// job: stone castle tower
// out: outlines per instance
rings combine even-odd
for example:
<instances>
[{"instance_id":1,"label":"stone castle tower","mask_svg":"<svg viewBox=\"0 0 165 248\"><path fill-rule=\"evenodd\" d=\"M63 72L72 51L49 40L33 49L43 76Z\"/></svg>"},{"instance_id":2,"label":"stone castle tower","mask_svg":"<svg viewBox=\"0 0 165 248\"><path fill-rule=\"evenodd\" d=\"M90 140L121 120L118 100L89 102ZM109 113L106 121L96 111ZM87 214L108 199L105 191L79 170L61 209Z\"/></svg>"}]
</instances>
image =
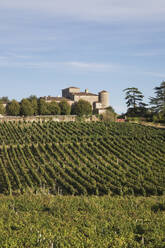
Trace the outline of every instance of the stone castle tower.
<instances>
[{"instance_id":1,"label":"stone castle tower","mask_svg":"<svg viewBox=\"0 0 165 248\"><path fill-rule=\"evenodd\" d=\"M107 108L109 105L109 93L107 91L103 90L104 91L99 92L99 101L102 105L103 108Z\"/></svg>"}]
</instances>

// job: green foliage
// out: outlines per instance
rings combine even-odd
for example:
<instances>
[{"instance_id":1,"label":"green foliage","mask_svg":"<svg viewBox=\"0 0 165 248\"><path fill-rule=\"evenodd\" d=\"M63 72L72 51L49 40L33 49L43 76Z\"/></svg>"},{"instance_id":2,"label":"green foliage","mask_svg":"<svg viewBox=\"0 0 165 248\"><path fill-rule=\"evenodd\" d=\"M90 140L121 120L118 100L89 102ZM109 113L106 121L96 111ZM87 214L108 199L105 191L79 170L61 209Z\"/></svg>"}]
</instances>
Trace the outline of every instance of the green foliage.
<instances>
[{"instance_id":1,"label":"green foliage","mask_svg":"<svg viewBox=\"0 0 165 248\"><path fill-rule=\"evenodd\" d=\"M92 108L91 104L87 101L83 100L79 100L79 101L75 103L72 107L72 114L74 114L80 116L87 115L91 115L92 113Z\"/></svg>"},{"instance_id":2,"label":"green foliage","mask_svg":"<svg viewBox=\"0 0 165 248\"><path fill-rule=\"evenodd\" d=\"M22 192L29 187L33 191L37 191L41 188L48 190L53 194L74 195L103 195L107 194L112 195L142 195L147 196L164 194L165 188L165 130L142 126L138 124L106 122L93 122L89 123L81 122L59 122L49 121L40 123L36 122L31 123L27 122L22 123L6 122L0 123L0 134L1 157L0 163L1 173L1 182L0 193L8 194Z\"/></svg>"},{"instance_id":3,"label":"green foliage","mask_svg":"<svg viewBox=\"0 0 165 248\"><path fill-rule=\"evenodd\" d=\"M48 114L49 113L51 115L59 115L60 113L60 108L58 104L59 103L53 102L49 102L51 103L47 103Z\"/></svg>"},{"instance_id":4,"label":"green foliage","mask_svg":"<svg viewBox=\"0 0 165 248\"><path fill-rule=\"evenodd\" d=\"M95 196L89 197L71 197L58 196L54 197L44 192L36 195L28 193L17 197L1 197L0 202L0 213L1 217L0 234L0 248L10 247L15 248L22 247L41 248L58 247L75 248L80 247L101 248L106 248L110 247L115 248L164 248L165 224L165 217L163 205L165 201L165 197L127 197L113 197L109 196L99 197Z\"/></svg>"},{"instance_id":5,"label":"green foliage","mask_svg":"<svg viewBox=\"0 0 165 248\"><path fill-rule=\"evenodd\" d=\"M112 122L116 121L117 115L115 112L116 111L112 108L114 107L109 106L106 110L106 112L100 115L101 120L106 121L114 121Z\"/></svg>"},{"instance_id":6,"label":"green foliage","mask_svg":"<svg viewBox=\"0 0 165 248\"><path fill-rule=\"evenodd\" d=\"M160 112L153 114L152 118L153 122L157 122L162 123L160 122L164 123L165 121L165 112L164 111L160 111Z\"/></svg>"},{"instance_id":7,"label":"green foliage","mask_svg":"<svg viewBox=\"0 0 165 248\"><path fill-rule=\"evenodd\" d=\"M4 96L0 98L0 103L5 103L6 105L9 101L9 100L7 96Z\"/></svg>"},{"instance_id":8,"label":"green foliage","mask_svg":"<svg viewBox=\"0 0 165 248\"><path fill-rule=\"evenodd\" d=\"M39 114L42 115L49 115L49 111L48 106L44 99L40 98L38 102L39 110Z\"/></svg>"},{"instance_id":9,"label":"green foliage","mask_svg":"<svg viewBox=\"0 0 165 248\"><path fill-rule=\"evenodd\" d=\"M5 114L5 108L1 102L0 104L0 114L3 115Z\"/></svg>"},{"instance_id":10,"label":"green foliage","mask_svg":"<svg viewBox=\"0 0 165 248\"><path fill-rule=\"evenodd\" d=\"M38 110L38 100L36 96L35 95L31 95L28 99L31 103L34 113L34 115L37 115L39 111Z\"/></svg>"},{"instance_id":11,"label":"green foliage","mask_svg":"<svg viewBox=\"0 0 165 248\"><path fill-rule=\"evenodd\" d=\"M160 85L159 87L155 87L154 90L155 88L155 95L156 95L155 97L151 97L150 99L151 109L153 112L153 121L156 122L165 122L165 81L163 81Z\"/></svg>"},{"instance_id":12,"label":"green foliage","mask_svg":"<svg viewBox=\"0 0 165 248\"><path fill-rule=\"evenodd\" d=\"M71 111L71 106L67 103L68 102L64 100L60 102L59 105L61 111L61 115L69 115Z\"/></svg>"},{"instance_id":13,"label":"green foliage","mask_svg":"<svg viewBox=\"0 0 165 248\"><path fill-rule=\"evenodd\" d=\"M54 102L50 102L50 103L45 102L45 100L40 98L39 101L38 105L39 107L39 114L42 115L59 115L61 111L59 106L58 103Z\"/></svg>"},{"instance_id":14,"label":"green foliage","mask_svg":"<svg viewBox=\"0 0 165 248\"><path fill-rule=\"evenodd\" d=\"M115 113L115 111L113 107L111 106L107 107L106 110L110 112Z\"/></svg>"},{"instance_id":15,"label":"green foliage","mask_svg":"<svg viewBox=\"0 0 165 248\"><path fill-rule=\"evenodd\" d=\"M150 115L149 111L146 107L140 106L141 107L132 108L128 108L126 116L127 115L129 117L148 117Z\"/></svg>"},{"instance_id":16,"label":"green foliage","mask_svg":"<svg viewBox=\"0 0 165 248\"><path fill-rule=\"evenodd\" d=\"M148 109L147 108L147 104L143 103L143 99L144 97L143 95L137 88L133 87L132 88L128 88L124 90L126 93L126 98L125 96L127 107L128 107L126 115L128 117L144 117L148 118L150 117L150 113Z\"/></svg>"},{"instance_id":17,"label":"green foliage","mask_svg":"<svg viewBox=\"0 0 165 248\"><path fill-rule=\"evenodd\" d=\"M30 100L26 99L22 99L21 102L20 106L21 104L21 115L27 116L31 116L34 115L34 111L33 106Z\"/></svg>"},{"instance_id":18,"label":"green foliage","mask_svg":"<svg viewBox=\"0 0 165 248\"><path fill-rule=\"evenodd\" d=\"M15 100L13 100L7 104L6 109L7 115L16 116L18 116L20 113L20 104Z\"/></svg>"},{"instance_id":19,"label":"green foliage","mask_svg":"<svg viewBox=\"0 0 165 248\"><path fill-rule=\"evenodd\" d=\"M165 113L165 81L163 81L160 85L161 86L157 87L154 88L155 92L156 97L155 95L155 97L151 97L150 100L150 104L152 105L152 109L156 112L159 113L157 112L161 112Z\"/></svg>"},{"instance_id":20,"label":"green foliage","mask_svg":"<svg viewBox=\"0 0 165 248\"><path fill-rule=\"evenodd\" d=\"M126 92L126 98L125 96L127 106L128 108L131 107L135 108L137 107L139 103L141 103L144 96L143 95L138 89L139 88L131 87L133 88L128 88L124 89L124 92Z\"/></svg>"}]
</instances>

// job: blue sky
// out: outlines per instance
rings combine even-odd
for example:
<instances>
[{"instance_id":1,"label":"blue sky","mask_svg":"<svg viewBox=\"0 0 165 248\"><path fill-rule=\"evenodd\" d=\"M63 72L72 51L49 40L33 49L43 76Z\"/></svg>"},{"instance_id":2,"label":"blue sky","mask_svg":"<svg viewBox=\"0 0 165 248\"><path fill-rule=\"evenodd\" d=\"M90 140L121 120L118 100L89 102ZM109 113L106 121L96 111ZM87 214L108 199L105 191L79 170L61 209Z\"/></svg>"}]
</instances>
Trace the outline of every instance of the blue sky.
<instances>
[{"instance_id":1,"label":"blue sky","mask_svg":"<svg viewBox=\"0 0 165 248\"><path fill-rule=\"evenodd\" d=\"M154 87L159 85L165 78L165 0L140 0L136 1L128 0L49 0L0 0L0 96L7 96L11 99L15 98L19 100L32 94L39 96L57 96L61 94L61 89L70 86L75 86L80 87L83 92L86 87L91 92L96 93L103 89L110 92L110 103L118 113L124 112L126 108L124 97L123 89L134 86L140 89L145 96L145 101L148 102L148 97L154 95Z\"/></svg>"}]
</instances>

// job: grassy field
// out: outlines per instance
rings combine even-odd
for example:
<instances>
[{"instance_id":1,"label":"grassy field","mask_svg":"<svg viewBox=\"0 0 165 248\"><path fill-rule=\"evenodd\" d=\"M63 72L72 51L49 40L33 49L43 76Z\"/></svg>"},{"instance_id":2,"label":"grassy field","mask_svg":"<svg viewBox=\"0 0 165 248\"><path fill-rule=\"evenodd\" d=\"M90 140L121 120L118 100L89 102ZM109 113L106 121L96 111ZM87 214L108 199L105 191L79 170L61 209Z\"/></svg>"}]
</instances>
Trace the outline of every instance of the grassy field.
<instances>
[{"instance_id":1,"label":"grassy field","mask_svg":"<svg viewBox=\"0 0 165 248\"><path fill-rule=\"evenodd\" d=\"M137 247L141 248L145 247L164 248L165 242L165 196L157 197L119 197L101 196L103 197L93 196L88 197L80 196L56 196L39 194L35 195L29 193L18 197L6 196L1 196L0 201L0 248L6 248L10 247L15 248L29 248L34 247L51 248L55 247L60 248L66 247L75 248L82 248L86 247L93 248L132 248Z\"/></svg>"}]
</instances>

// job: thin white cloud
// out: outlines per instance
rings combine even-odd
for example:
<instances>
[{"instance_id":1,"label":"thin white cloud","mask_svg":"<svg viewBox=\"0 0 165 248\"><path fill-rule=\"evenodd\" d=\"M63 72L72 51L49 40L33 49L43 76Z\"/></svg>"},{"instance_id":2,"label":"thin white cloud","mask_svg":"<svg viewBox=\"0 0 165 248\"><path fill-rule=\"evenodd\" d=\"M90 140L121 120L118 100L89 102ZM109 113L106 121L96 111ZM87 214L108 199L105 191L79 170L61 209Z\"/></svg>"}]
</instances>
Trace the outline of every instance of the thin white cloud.
<instances>
[{"instance_id":1,"label":"thin white cloud","mask_svg":"<svg viewBox=\"0 0 165 248\"><path fill-rule=\"evenodd\" d=\"M59 62L47 61L49 62L37 61L28 61L26 60L26 56L18 56L17 54L17 56L10 58L5 57L5 60L0 60L0 67L4 67L13 68L11 67L18 68L22 68L41 69L59 69L59 68L64 70L67 69L74 69L86 71L102 72L109 71L115 71L120 67L119 65L102 63L97 63L81 62L75 61ZM23 60L18 60L21 59Z\"/></svg>"},{"instance_id":2,"label":"thin white cloud","mask_svg":"<svg viewBox=\"0 0 165 248\"><path fill-rule=\"evenodd\" d=\"M78 62L64 62L66 63L61 63L63 64L70 67L80 68L81 69L95 71L106 71L113 70L117 68L117 65L112 64L96 63L79 62Z\"/></svg>"},{"instance_id":3,"label":"thin white cloud","mask_svg":"<svg viewBox=\"0 0 165 248\"><path fill-rule=\"evenodd\" d=\"M28 55L17 54L12 52L8 52L6 57L4 55L4 57L10 59L8 58L17 59L30 59L33 57Z\"/></svg>"},{"instance_id":4,"label":"thin white cloud","mask_svg":"<svg viewBox=\"0 0 165 248\"><path fill-rule=\"evenodd\" d=\"M134 74L141 74L159 78L165 79L165 74L164 72L146 71L141 68L141 69L136 66L123 64L109 63L105 63L74 61L65 61L61 62L57 61L48 61L38 60L31 56L26 55L22 54L8 53L8 55L4 56L0 56L0 68L14 68L35 69L53 69L65 71L66 70L74 71L79 72L113 72L117 73L126 71L130 74L133 70Z\"/></svg>"},{"instance_id":5,"label":"thin white cloud","mask_svg":"<svg viewBox=\"0 0 165 248\"><path fill-rule=\"evenodd\" d=\"M6 8L10 9L27 10L39 12L42 12L59 16L71 17L80 19L101 21L108 20L120 20L127 19L125 20L136 19L141 20L141 19L145 20L150 19L164 19L165 9L165 0L140 0L136 1L128 0L71 0L59 0L61 1L53 0L27 0L2 0L0 3L0 8Z\"/></svg>"}]
</instances>

